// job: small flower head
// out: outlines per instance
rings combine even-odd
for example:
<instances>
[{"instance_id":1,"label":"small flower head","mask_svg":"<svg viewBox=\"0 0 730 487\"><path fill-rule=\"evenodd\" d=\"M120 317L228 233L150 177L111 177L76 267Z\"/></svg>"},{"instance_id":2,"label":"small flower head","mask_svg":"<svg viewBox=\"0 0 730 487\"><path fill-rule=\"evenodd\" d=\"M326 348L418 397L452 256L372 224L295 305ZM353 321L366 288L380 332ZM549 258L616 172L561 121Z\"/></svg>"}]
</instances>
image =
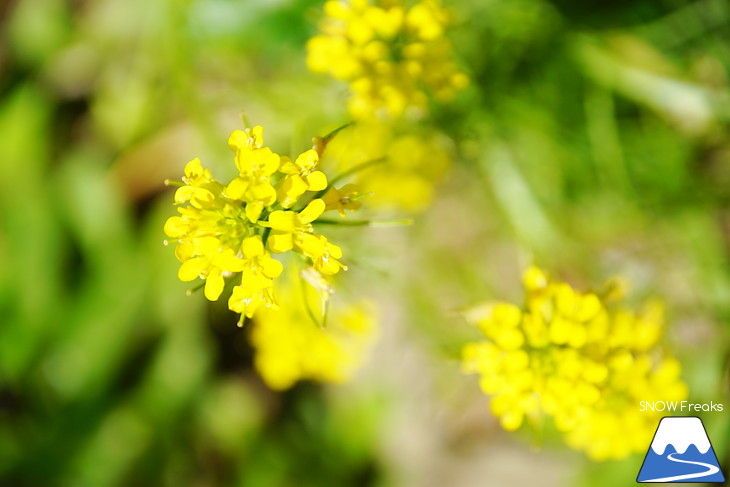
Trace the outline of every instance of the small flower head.
<instances>
[{"instance_id":1,"label":"small flower head","mask_svg":"<svg viewBox=\"0 0 730 487\"><path fill-rule=\"evenodd\" d=\"M315 150L306 150L292 161L280 156L264 145L263 129L257 126L251 129L233 131L227 143L233 151L238 176L226 184L218 183L197 157L186 165L182 183L174 195L179 215L170 217L165 224L164 232L177 242L175 253L181 264L178 275L182 281L192 281L199 278L205 280L205 296L214 302L222 294L226 278L241 277L228 300L228 308L250 319L262 308L275 308L274 281L282 273L283 265L270 254L299 253L313 268L313 272L332 275L346 268L341 262L342 249L314 230L315 221L327 210L325 201L314 196L328 188L326 175L316 168L319 156Z\"/></svg>"},{"instance_id":2,"label":"small flower head","mask_svg":"<svg viewBox=\"0 0 730 487\"><path fill-rule=\"evenodd\" d=\"M280 156L267 147L263 147L263 128L256 127L250 131L234 131L229 138L229 145L235 152L235 163L240 175L227 185L224 192L228 198L245 202L245 214L250 221L256 223L264 207L272 205L276 200L277 192L272 183L272 175L278 170L281 160Z\"/></svg>"},{"instance_id":3,"label":"small flower head","mask_svg":"<svg viewBox=\"0 0 730 487\"><path fill-rule=\"evenodd\" d=\"M468 83L468 78L459 70L451 59L451 45L444 36L444 30L448 22L448 15L436 0L423 0L408 8L399 1L379 1L374 4L360 0L343 1L329 0L324 5L325 17L321 25L320 34L310 39L307 45L308 51L307 64L310 70L317 73L327 73L336 79L348 82L352 94L347 106L351 115L355 119L387 118L394 119L401 118L408 109L425 112L428 99L427 93L446 101Z\"/></svg>"},{"instance_id":4,"label":"small flower head","mask_svg":"<svg viewBox=\"0 0 730 487\"><path fill-rule=\"evenodd\" d=\"M224 285L223 272L240 272L243 268L243 261L235 255L232 249L223 247L220 241L214 237L208 235L189 243L189 248L185 250L189 254L179 269L178 276L181 281L191 281L199 277L206 280L205 289L205 297L212 301L216 301L222 292Z\"/></svg>"},{"instance_id":5,"label":"small flower head","mask_svg":"<svg viewBox=\"0 0 730 487\"><path fill-rule=\"evenodd\" d=\"M445 180L452 163L452 142L448 138L427 129L422 129L403 135L388 124L361 122L344 130L333 140L327 144L327 154L323 159L329 167L335 165L341 172L364 166L365 168L357 172L354 182L357 186L343 187L338 190L349 204L343 209L356 209L363 194L373 195L367 201L368 206L381 206L414 212L423 210L434 200L437 184ZM337 192L324 197L328 208L337 209Z\"/></svg>"},{"instance_id":6,"label":"small flower head","mask_svg":"<svg viewBox=\"0 0 730 487\"><path fill-rule=\"evenodd\" d=\"M300 212L277 210L270 215L268 223L262 224L272 229L268 244L272 252L279 253L285 252L293 249L298 252L310 258L313 262L315 270L327 274L334 274L345 268L337 259L342 257L341 249L327 240L324 236L314 233L312 223L326 210L326 205L322 199L314 199Z\"/></svg>"},{"instance_id":7,"label":"small flower head","mask_svg":"<svg viewBox=\"0 0 730 487\"><path fill-rule=\"evenodd\" d=\"M356 211L362 207L362 203L360 200L365 195L361 194L357 185L353 184L347 184L338 189L334 186L330 188L323 198L326 205L326 210L337 210L341 217L347 217L346 210Z\"/></svg>"},{"instance_id":8,"label":"small flower head","mask_svg":"<svg viewBox=\"0 0 730 487\"><path fill-rule=\"evenodd\" d=\"M352 376L363 361L374 340L376 333L375 323L368 303L360 303L342 308L330 309L325 325L320 321L325 317L318 310L317 302L321 297L310 288L302 292L293 292L295 275L282 284L290 288L280 290L293 297L275 309L269 308L258 314L252 329L251 339L256 352L254 362L256 368L268 386L278 390L287 389L298 381L307 379L331 383L343 383Z\"/></svg>"},{"instance_id":9,"label":"small flower head","mask_svg":"<svg viewBox=\"0 0 730 487\"><path fill-rule=\"evenodd\" d=\"M618 459L643 449L658 419L655 414L638 411L639 400L683 400L688 390L681 380L679 363L658 346L662 325L662 313L655 303L638 314L626 309L610 307L595 294L577 291L567 284L553 281L540 269L533 267L524 272L523 280L526 291L526 302L523 308L507 303L485 304L467 313L467 320L476 323L484 336L484 340L467 344L462 351L464 372L480 374L481 389L492 397L491 408L505 429L516 430L526 421L539 422L544 416L551 417L571 447L585 451L593 459Z\"/></svg>"},{"instance_id":10,"label":"small flower head","mask_svg":"<svg viewBox=\"0 0 730 487\"><path fill-rule=\"evenodd\" d=\"M212 178L209 170L202 168L200 159L195 158L186 165L183 178L184 186L179 187L175 194L175 204L183 204L188 202L196 208L200 209L212 205L215 201L216 195L220 193L222 186Z\"/></svg>"},{"instance_id":11,"label":"small flower head","mask_svg":"<svg viewBox=\"0 0 730 487\"><path fill-rule=\"evenodd\" d=\"M275 307L276 303L273 292L273 280L281 274L283 267L281 263L270 256L265 250L260 235L255 235L245 239L242 246L243 260L243 265L240 284L234 287L228 305L230 309L250 319L262 304L268 307Z\"/></svg>"},{"instance_id":12,"label":"small flower head","mask_svg":"<svg viewBox=\"0 0 730 487\"><path fill-rule=\"evenodd\" d=\"M305 191L319 191L327 188L327 176L322 172L315 169L319 160L318 154L315 150L311 149L298 156L294 163L287 159L283 160L280 169L281 173L287 174L279 188L279 200L284 208L291 208Z\"/></svg>"}]
</instances>

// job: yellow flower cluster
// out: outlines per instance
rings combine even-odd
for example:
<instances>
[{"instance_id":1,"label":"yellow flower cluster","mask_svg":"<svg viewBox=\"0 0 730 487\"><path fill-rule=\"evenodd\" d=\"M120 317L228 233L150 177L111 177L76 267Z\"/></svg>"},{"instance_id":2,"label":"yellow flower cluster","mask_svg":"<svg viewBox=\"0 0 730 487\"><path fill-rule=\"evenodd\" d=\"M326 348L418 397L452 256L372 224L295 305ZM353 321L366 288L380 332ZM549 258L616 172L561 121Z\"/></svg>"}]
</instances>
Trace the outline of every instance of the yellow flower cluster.
<instances>
[{"instance_id":1,"label":"yellow flower cluster","mask_svg":"<svg viewBox=\"0 0 730 487\"><path fill-rule=\"evenodd\" d=\"M355 174L354 179L362 191L374 195L369 200L369 206L375 206L401 209L412 212L424 210L433 199L435 185L444 180L451 166L451 141L444 136L422 128L417 132L397 134L386 124L376 123L358 123L342 131L329 145L322 163L335 168L339 173L370 164Z\"/></svg>"},{"instance_id":2,"label":"yellow flower cluster","mask_svg":"<svg viewBox=\"0 0 730 487\"><path fill-rule=\"evenodd\" d=\"M641 412L639 406L641 400L684 400L688 389L680 378L680 366L677 360L661 350L658 342L662 334L663 319L661 306L653 303L640 313L610 306L595 294L576 291L566 283L554 282L540 269L531 266L525 273L523 279L526 291L525 309L506 303L487 304L468 312L467 318L478 325L486 340L469 343L463 348L463 371L480 375L480 386L485 393L492 396L491 409L506 430L518 429L525 420L537 422L545 415L550 416L570 447L584 451L594 460L619 459L632 453L644 451L661 413Z\"/></svg>"},{"instance_id":3,"label":"yellow flower cluster","mask_svg":"<svg viewBox=\"0 0 730 487\"><path fill-rule=\"evenodd\" d=\"M169 218L164 227L165 233L177 242L176 256L182 263L177 274L182 281L205 280L205 296L213 302L219 298L224 288L224 277L240 276L239 284L234 287L227 306L241 315L240 324L245 317L252 317L261 307L268 308L277 306L272 283L282 272L282 264L271 256L291 251L302 255L317 274L332 275L345 268L340 262L343 251L324 236L314 231L313 224L325 211L343 209L336 195L326 194L327 189L336 193L337 188L329 187L326 175L317 169L320 154L314 149L306 150L294 160L279 155L263 145L263 128L259 126L250 129L233 131L227 143L235 154L234 161L239 175L226 184L218 182L196 157L186 165L183 180L174 197L180 215Z\"/></svg>"},{"instance_id":4,"label":"yellow flower cluster","mask_svg":"<svg viewBox=\"0 0 730 487\"><path fill-rule=\"evenodd\" d=\"M318 311L319 297L316 293L305 291L300 293L292 292L286 293L294 297L278 309L267 309L258 314L251 335L251 341L256 350L254 364L263 379L271 389L281 390L289 388L297 381L307 379L332 383L342 383L348 380L363 360L376 335L375 321L368 305L364 303L348 305L345 309L329 309L326 326L321 326L320 321L325 318ZM299 276L293 275L285 285L291 289L295 286L295 280Z\"/></svg>"},{"instance_id":5,"label":"yellow flower cluster","mask_svg":"<svg viewBox=\"0 0 730 487\"><path fill-rule=\"evenodd\" d=\"M359 120L376 118L383 119L398 119L409 109L426 112L429 93L440 100L447 100L469 83L467 76L458 70L451 58L451 45L443 34L449 16L436 0L423 0L408 8L396 0L382 0L373 5L367 0L351 0L347 1L329 0L324 5L325 17L321 25L321 33L309 40L307 63L310 70L317 73L328 73L336 79L348 82L351 92L348 108L352 117Z\"/></svg>"}]
</instances>

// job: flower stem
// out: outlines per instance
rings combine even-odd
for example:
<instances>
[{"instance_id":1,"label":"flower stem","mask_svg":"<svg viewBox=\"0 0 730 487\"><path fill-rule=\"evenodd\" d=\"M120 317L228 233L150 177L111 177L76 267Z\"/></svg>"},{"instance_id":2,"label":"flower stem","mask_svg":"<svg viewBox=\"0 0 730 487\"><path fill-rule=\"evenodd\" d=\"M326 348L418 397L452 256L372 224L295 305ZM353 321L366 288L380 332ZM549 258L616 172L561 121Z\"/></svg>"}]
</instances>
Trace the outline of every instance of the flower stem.
<instances>
[{"instance_id":1,"label":"flower stem","mask_svg":"<svg viewBox=\"0 0 730 487\"><path fill-rule=\"evenodd\" d=\"M334 177L333 179L329 180L328 184L326 188L316 193L312 198L312 200L321 198L337 183L343 179L351 175L366 169L375 165L384 163L386 161L386 157L382 157L373 159L356 165Z\"/></svg>"},{"instance_id":2,"label":"flower stem","mask_svg":"<svg viewBox=\"0 0 730 487\"><path fill-rule=\"evenodd\" d=\"M354 124L354 122L350 121L336 128L321 138L323 141L328 142L333 138L342 130Z\"/></svg>"},{"instance_id":3,"label":"flower stem","mask_svg":"<svg viewBox=\"0 0 730 487\"><path fill-rule=\"evenodd\" d=\"M192 288L187 290L186 293L186 295L190 296L197 291L204 287L206 282L204 279L202 282Z\"/></svg>"},{"instance_id":4,"label":"flower stem","mask_svg":"<svg viewBox=\"0 0 730 487\"><path fill-rule=\"evenodd\" d=\"M343 179L349 176L378 164L382 164L386 161L386 157L380 157L375 159L369 160L362 163L358 164L334 177L328 184L328 189Z\"/></svg>"},{"instance_id":5,"label":"flower stem","mask_svg":"<svg viewBox=\"0 0 730 487\"><path fill-rule=\"evenodd\" d=\"M307 294L306 285L305 281L300 279L301 291L301 295L304 305L304 307L309 317L316 326L322 328L324 325L316 317L313 311L307 298Z\"/></svg>"},{"instance_id":6,"label":"flower stem","mask_svg":"<svg viewBox=\"0 0 730 487\"><path fill-rule=\"evenodd\" d=\"M346 226L359 226L382 227L405 226L412 225L415 221L409 217L404 219L376 220L341 220L319 219L313 222L313 224L335 225Z\"/></svg>"},{"instance_id":7,"label":"flower stem","mask_svg":"<svg viewBox=\"0 0 730 487\"><path fill-rule=\"evenodd\" d=\"M329 142L342 130L353 124L355 122L349 122L333 130L326 135L321 137L319 136L313 138L313 148L317 153L319 157L322 157L324 153Z\"/></svg>"}]
</instances>

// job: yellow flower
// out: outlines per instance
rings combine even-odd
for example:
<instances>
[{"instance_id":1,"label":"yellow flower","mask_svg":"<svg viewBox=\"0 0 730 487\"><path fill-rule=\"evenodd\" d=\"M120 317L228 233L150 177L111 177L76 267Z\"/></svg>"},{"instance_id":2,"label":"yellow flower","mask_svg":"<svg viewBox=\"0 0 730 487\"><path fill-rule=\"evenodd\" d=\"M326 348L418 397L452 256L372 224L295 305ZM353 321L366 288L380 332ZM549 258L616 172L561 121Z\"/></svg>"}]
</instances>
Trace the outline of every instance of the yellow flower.
<instances>
[{"instance_id":1,"label":"yellow flower","mask_svg":"<svg viewBox=\"0 0 730 487\"><path fill-rule=\"evenodd\" d=\"M300 293L294 299L290 299L275 309L265 309L258 313L252 329L251 340L256 351L254 362L257 369L269 387L280 390L289 388L297 381L307 379L323 382L342 383L351 377L363 361L374 340L376 332L375 322L367 304L362 303L341 309L333 309L328 317L326 326L321 326L312 320L311 315L317 311L316 297L308 292L305 296ZM283 289L276 292L286 292L291 290ZM296 288L290 282L289 288Z\"/></svg>"},{"instance_id":2,"label":"yellow flower","mask_svg":"<svg viewBox=\"0 0 730 487\"><path fill-rule=\"evenodd\" d=\"M264 249L261 237L257 235L244 240L242 248L244 265L242 269L241 284L234 287L228 302L228 308L250 319L262 304L269 308L276 305L273 290L273 280L281 274L283 268L281 263L273 259Z\"/></svg>"},{"instance_id":3,"label":"yellow flower","mask_svg":"<svg viewBox=\"0 0 730 487\"><path fill-rule=\"evenodd\" d=\"M299 155L294 162L283 158L279 171L287 175L279 186L278 194L279 200L284 208L289 208L294 205L303 194L307 191L317 191L324 190L327 186L327 178L324 173L315 169L319 160L318 154L315 150L311 149Z\"/></svg>"},{"instance_id":4,"label":"yellow flower","mask_svg":"<svg viewBox=\"0 0 730 487\"><path fill-rule=\"evenodd\" d=\"M213 179L209 170L203 169L200 159L195 158L186 165L183 180L187 185L178 188L175 194L175 204L181 204L189 202L196 208L200 209L209 206L215 201L216 197L221 191L222 185Z\"/></svg>"},{"instance_id":5,"label":"yellow flower","mask_svg":"<svg viewBox=\"0 0 730 487\"><path fill-rule=\"evenodd\" d=\"M346 217L345 209L355 211L362 207L362 203L359 201L362 196L357 185L353 184L347 184L339 188L331 187L322 199L326 205L325 211L337 210L341 217Z\"/></svg>"},{"instance_id":6,"label":"yellow flower","mask_svg":"<svg viewBox=\"0 0 730 487\"><path fill-rule=\"evenodd\" d=\"M314 230L312 224L325 210L327 204L315 194L305 195L307 191L315 192L327 189L327 176L316 168L320 154L314 150L306 150L293 161L281 157L263 144L263 127L257 126L251 129L233 131L228 140L228 145L235 153L234 161L239 175L225 185L216 181L209 170L204 168L198 158L194 159L185 166L184 174L173 199L179 214L168 218L164 226L164 233L176 242L175 255L182 262L177 276L185 282L200 278L205 280L205 296L213 302L220 297L225 286L225 279L240 276L240 284L234 286L227 307L241 315L241 319L253 317L260 308L275 308L274 281L282 272L282 264L271 257L265 246L275 253L295 252L302 254L312 270L305 280L325 289L315 276L335 274L345 268L339 261L343 251ZM305 208L301 211L281 210L298 203ZM340 205L350 208L356 207L344 201ZM277 194L281 195L281 202L277 201Z\"/></svg>"},{"instance_id":7,"label":"yellow flower","mask_svg":"<svg viewBox=\"0 0 730 487\"><path fill-rule=\"evenodd\" d=\"M229 137L228 142L229 147L235 152L238 152L245 148L252 149L257 149L262 147L264 143L263 136L263 128L260 126L256 126L251 129L247 128L243 130L234 130Z\"/></svg>"},{"instance_id":8,"label":"yellow flower","mask_svg":"<svg viewBox=\"0 0 730 487\"><path fill-rule=\"evenodd\" d=\"M330 74L336 79L349 82L352 95L348 103L349 112L354 119L399 119L410 109L423 113L427 110L428 93L441 100L447 100L468 83L468 79L456 66L451 57L451 45L443 34L448 21L446 11L434 0L423 0L407 9L400 1L379 1L374 5L358 0L345 1L329 0L324 7L325 17L322 22L319 34L308 41L307 65L312 72Z\"/></svg>"},{"instance_id":9,"label":"yellow flower","mask_svg":"<svg viewBox=\"0 0 730 487\"><path fill-rule=\"evenodd\" d=\"M403 134L397 133L392 126L380 123L359 123L338 134L336 138L327 144L327 152L321 163L336 167L338 171L346 171L363 164L372 163L369 167L356 173L352 179L362 193L372 193L372 197L368 199L368 205L401 209L414 212L423 210L430 204L434 197L436 185L446 179L451 165L451 142L448 138L423 129L417 133Z\"/></svg>"},{"instance_id":10,"label":"yellow flower","mask_svg":"<svg viewBox=\"0 0 730 487\"><path fill-rule=\"evenodd\" d=\"M313 227L311 223L318 218L324 212L326 205L322 199L316 199L311 202L300 212L278 210L273 212L269 216L268 222L259 224L272 229L268 241L268 245L272 252L281 253L292 249L312 259L316 270L325 274L335 274L345 267L337 260L342 257L341 249L337 246L328 242L324 236L313 233Z\"/></svg>"},{"instance_id":11,"label":"yellow flower","mask_svg":"<svg viewBox=\"0 0 730 487\"><path fill-rule=\"evenodd\" d=\"M280 156L267 147L261 147L263 140L263 129L259 125L247 133L239 130L233 132L229 139L229 145L236 153L234 160L240 175L227 185L224 192L225 196L234 200L241 200L246 202L245 214L252 223L257 221L264 207L273 204L276 200L277 193L271 182L271 176L278 170L280 163Z\"/></svg>"},{"instance_id":12,"label":"yellow flower","mask_svg":"<svg viewBox=\"0 0 730 487\"><path fill-rule=\"evenodd\" d=\"M223 272L239 272L243 270L243 261L235 255L232 250L222 248L219 240L213 237L203 237L189 246L190 256L182 264L178 273L179 279L183 281L191 281L199 277L206 279L205 290L205 297L213 302L218 299L224 287Z\"/></svg>"},{"instance_id":13,"label":"yellow flower","mask_svg":"<svg viewBox=\"0 0 730 487\"><path fill-rule=\"evenodd\" d=\"M650 436L660 413L640 412L638 405L641 400L683 400L687 394L687 386L680 380L680 364L658 346L662 325L662 312L655 302L640 313L609 307L596 294L579 292L567 284L553 281L540 269L531 266L523 275L526 292L525 309L508 303L484 304L470 311L466 318L478 325L486 340L469 343L462 350L464 372L479 374L481 390L492 396L491 409L506 430L518 429L526 420L538 423L543 416L550 416L571 447L585 451L593 460L618 459L646 448L646 438Z\"/></svg>"}]
</instances>

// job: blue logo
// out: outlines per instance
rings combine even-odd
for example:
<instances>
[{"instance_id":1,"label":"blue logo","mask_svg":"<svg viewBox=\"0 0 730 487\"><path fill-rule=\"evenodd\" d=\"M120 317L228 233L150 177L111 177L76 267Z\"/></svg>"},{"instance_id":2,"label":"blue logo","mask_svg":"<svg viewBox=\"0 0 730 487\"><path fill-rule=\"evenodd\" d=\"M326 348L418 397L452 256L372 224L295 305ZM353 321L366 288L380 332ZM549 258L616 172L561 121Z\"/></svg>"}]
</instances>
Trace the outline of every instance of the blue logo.
<instances>
[{"instance_id":1,"label":"blue logo","mask_svg":"<svg viewBox=\"0 0 730 487\"><path fill-rule=\"evenodd\" d=\"M714 451L701 419L697 417L664 417L660 422L637 478L637 482L642 483L650 482L656 483L689 482L720 483L725 481Z\"/></svg>"}]
</instances>

